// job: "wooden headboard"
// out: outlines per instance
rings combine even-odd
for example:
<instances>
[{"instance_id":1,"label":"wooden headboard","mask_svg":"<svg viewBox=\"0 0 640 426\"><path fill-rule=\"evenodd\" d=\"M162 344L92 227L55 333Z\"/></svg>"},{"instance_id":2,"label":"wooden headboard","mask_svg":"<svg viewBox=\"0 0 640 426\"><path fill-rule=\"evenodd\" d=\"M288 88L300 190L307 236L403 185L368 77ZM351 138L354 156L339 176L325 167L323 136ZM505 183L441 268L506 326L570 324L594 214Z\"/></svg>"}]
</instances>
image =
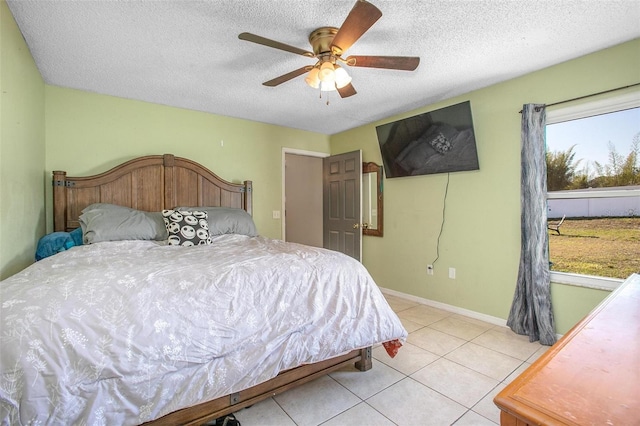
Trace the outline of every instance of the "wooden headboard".
<instances>
[{"instance_id":1,"label":"wooden headboard","mask_svg":"<svg viewBox=\"0 0 640 426\"><path fill-rule=\"evenodd\" d=\"M78 219L83 209L93 203L110 203L147 211L159 211L180 206L216 206L242 208L252 215L252 181L246 181L240 185L225 181L206 168L196 162L169 154L140 157L126 162L98 175L82 177L67 177L65 171L53 171L54 231L69 231L79 227Z\"/></svg>"}]
</instances>

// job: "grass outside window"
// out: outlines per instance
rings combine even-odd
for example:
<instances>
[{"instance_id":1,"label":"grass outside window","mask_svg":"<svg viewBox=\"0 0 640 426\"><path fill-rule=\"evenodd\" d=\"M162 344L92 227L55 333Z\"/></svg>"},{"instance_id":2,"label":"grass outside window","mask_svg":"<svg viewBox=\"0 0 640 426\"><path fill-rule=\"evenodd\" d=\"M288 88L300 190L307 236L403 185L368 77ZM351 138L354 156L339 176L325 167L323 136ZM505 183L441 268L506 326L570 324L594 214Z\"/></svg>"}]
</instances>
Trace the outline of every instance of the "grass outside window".
<instances>
[{"instance_id":1,"label":"grass outside window","mask_svg":"<svg viewBox=\"0 0 640 426\"><path fill-rule=\"evenodd\" d=\"M549 231L549 252L552 271L624 279L633 273L640 273L640 217L628 218L566 218L560 229L560 235L553 231ZM556 224L558 219L550 219L549 224Z\"/></svg>"}]
</instances>

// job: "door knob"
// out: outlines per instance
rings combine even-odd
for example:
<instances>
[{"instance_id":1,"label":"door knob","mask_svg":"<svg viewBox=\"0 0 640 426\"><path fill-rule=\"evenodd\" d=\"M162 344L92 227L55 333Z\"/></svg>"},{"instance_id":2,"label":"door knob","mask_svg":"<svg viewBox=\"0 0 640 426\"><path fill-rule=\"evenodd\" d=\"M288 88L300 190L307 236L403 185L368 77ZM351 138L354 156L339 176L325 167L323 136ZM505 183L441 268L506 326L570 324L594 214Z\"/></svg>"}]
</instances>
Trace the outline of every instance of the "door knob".
<instances>
[{"instance_id":1,"label":"door knob","mask_svg":"<svg viewBox=\"0 0 640 426\"><path fill-rule=\"evenodd\" d=\"M359 224L357 223L356 222L353 226L353 229L357 229L359 228Z\"/></svg>"}]
</instances>

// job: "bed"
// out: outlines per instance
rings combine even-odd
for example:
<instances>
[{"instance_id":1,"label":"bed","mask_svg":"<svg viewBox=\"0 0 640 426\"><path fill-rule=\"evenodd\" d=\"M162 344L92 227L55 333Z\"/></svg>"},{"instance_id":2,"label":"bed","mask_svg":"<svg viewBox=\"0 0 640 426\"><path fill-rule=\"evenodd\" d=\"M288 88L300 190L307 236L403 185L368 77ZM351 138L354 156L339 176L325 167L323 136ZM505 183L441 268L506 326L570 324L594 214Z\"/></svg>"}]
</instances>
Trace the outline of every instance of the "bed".
<instances>
[{"instance_id":1,"label":"bed","mask_svg":"<svg viewBox=\"0 0 640 426\"><path fill-rule=\"evenodd\" d=\"M406 338L406 332L363 265L340 253L266 238L258 235L252 220L252 182L230 183L193 161L168 154L135 158L94 177L68 177L64 171L53 172L54 231L67 233L81 227L85 243L41 260L1 283L0 424L200 424L238 410L352 363L362 371L372 368L371 347L382 343L392 356ZM204 227L185 240L177 227L178 244L189 242L188 247L171 244L173 219L183 225L189 216ZM135 222L135 233L128 227Z\"/></svg>"}]
</instances>

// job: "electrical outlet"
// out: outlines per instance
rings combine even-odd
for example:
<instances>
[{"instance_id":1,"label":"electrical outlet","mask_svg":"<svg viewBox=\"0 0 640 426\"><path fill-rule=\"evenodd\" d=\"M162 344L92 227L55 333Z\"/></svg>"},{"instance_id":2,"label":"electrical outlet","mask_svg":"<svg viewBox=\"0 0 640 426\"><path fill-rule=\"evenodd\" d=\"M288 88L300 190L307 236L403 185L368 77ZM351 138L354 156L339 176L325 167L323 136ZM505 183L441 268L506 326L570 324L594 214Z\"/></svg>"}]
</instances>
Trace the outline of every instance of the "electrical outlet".
<instances>
[{"instance_id":1,"label":"electrical outlet","mask_svg":"<svg viewBox=\"0 0 640 426\"><path fill-rule=\"evenodd\" d=\"M455 279L456 277L456 269L452 267L450 267L449 270L449 278L451 279Z\"/></svg>"},{"instance_id":2,"label":"electrical outlet","mask_svg":"<svg viewBox=\"0 0 640 426\"><path fill-rule=\"evenodd\" d=\"M430 265L427 265L427 274L429 275L433 275L434 273L434 268L432 264L428 264Z\"/></svg>"}]
</instances>

